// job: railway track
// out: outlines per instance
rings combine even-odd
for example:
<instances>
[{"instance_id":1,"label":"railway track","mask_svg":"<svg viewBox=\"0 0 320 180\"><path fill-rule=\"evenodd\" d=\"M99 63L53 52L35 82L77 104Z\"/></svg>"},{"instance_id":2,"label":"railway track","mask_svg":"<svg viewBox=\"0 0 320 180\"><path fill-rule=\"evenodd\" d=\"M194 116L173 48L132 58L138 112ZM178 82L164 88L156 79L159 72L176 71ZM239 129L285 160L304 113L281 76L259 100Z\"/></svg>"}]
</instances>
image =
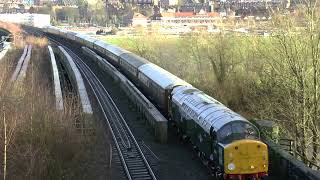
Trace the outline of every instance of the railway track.
<instances>
[{"instance_id":1,"label":"railway track","mask_svg":"<svg viewBox=\"0 0 320 180\"><path fill-rule=\"evenodd\" d=\"M119 155L124 171L128 180L155 180L157 179L153 171L141 149L124 119L108 92L95 74L86 64L80 57L67 47L63 45L59 42L53 39L48 37L51 41L58 45L62 46L69 54L73 59L75 63L84 77L86 79L94 94L105 118L105 121L111 132L115 147Z\"/></svg>"}]
</instances>

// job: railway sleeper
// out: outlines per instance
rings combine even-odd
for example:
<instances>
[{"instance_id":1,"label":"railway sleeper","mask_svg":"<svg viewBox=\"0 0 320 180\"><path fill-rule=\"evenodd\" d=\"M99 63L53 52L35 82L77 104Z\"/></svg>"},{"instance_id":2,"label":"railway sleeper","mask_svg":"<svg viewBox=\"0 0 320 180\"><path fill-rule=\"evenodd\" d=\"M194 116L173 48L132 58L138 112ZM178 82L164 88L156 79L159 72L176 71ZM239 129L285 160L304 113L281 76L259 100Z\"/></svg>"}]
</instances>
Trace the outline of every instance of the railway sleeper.
<instances>
[{"instance_id":1,"label":"railway sleeper","mask_svg":"<svg viewBox=\"0 0 320 180\"><path fill-rule=\"evenodd\" d=\"M130 174L133 176L142 176L147 175L145 176L150 176L149 172L147 171L142 171L138 172L134 171L135 172L131 171Z\"/></svg>"},{"instance_id":2,"label":"railway sleeper","mask_svg":"<svg viewBox=\"0 0 320 180\"><path fill-rule=\"evenodd\" d=\"M145 167L144 163L143 162L139 162L133 163L134 162L129 163L127 162L126 164L131 167Z\"/></svg>"},{"instance_id":3,"label":"railway sleeper","mask_svg":"<svg viewBox=\"0 0 320 180\"><path fill-rule=\"evenodd\" d=\"M130 170L135 171L141 170L145 170L143 167L142 169L140 165L139 167L137 166L135 167L129 167Z\"/></svg>"},{"instance_id":4,"label":"railway sleeper","mask_svg":"<svg viewBox=\"0 0 320 180\"><path fill-rule=\"evenodd\" d=\"M133 179L142 178L146 177L144 178L150 178L151 177L149 173L145 174L135 175L132 175Z\"/></svg>"}]
</instances>

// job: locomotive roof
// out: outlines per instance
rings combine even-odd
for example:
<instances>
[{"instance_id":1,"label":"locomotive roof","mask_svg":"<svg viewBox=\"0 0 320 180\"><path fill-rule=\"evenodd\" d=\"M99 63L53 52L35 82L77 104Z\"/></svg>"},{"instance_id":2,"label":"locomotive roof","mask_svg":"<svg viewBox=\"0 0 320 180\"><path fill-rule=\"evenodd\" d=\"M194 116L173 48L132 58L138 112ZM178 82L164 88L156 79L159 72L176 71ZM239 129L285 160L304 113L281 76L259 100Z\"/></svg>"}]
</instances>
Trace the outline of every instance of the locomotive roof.
<instances>
[{"instance_id":1,"label":"locomotive roof","mask_svg":"<svg viewBox=\"0 0 320 180\"><path fill-rule=\"evenodd\" d=\"M103 41L99 40L97 40L97 42L96 40L94 44L105 49L107 48L107 46L111 45Z\"/></svg>"},{"instance_id":2,"label":"locomotive roof","mask_svg":"<svg viewBox=\"0 0 320 180\"><path fill-rule=\"evenodd\" d=\"M175 103L190 117L195 120L197 124L201 126L207 133L210 133L210 129L212 126L216 132L222 127L228 123L235 121L239 122L240 121L249 122L245 118L231 110L218 101L207 95L201 91L193 87L180 86L174 89L172 93L173 94L172 98Z\"/></svg>"},{"instance_id":3,"label":"locomotive roof","mask_svg":"<svg viewBox=\"0 0 320 180\"><path fill-rule=\"evenodd\" d=\"M124 54L123 54L119 57L122 59L133 66L137 68L142 65L150 62L144 58L141 57L132 53L126 53Z\"/></svg>"},{"instance_id":4,"label":"locomotive roof","mask_svg":"<svg viewBox=\"0 0 320 180\"><path fill-rule=\"evenodd\" d=\"M124 53L130 53L130 52L119 47L112 45L108 45L106 48L106 50L112 53L117 56L119 56Z\"/></svg>"},{"instance_id":5,"label":"locomotive roof","mask_svg":"<svg viewBox=\"0 0 320 180\"><path fill-rule=\"evenodd\" d=\"M145 75L151 79L160 86L164 89L168 87L173 87L173 85L187 85L187 83L181 79L167 71L158 66L151 63L150 64L146 64L140 67L139 68L139 72L141 72Z\"/></svg>"}]
</instances>

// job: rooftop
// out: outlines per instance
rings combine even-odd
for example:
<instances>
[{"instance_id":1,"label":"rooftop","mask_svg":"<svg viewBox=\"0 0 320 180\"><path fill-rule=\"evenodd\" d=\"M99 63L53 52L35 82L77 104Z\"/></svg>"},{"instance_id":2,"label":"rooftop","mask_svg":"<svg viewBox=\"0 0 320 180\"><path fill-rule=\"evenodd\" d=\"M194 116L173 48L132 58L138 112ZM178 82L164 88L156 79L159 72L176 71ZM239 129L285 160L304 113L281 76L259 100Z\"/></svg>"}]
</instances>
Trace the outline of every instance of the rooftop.
<instances>
[{"instance_id":1,"label":"rooftop","mask_svg":"<svg viewBox=\"0 0 320 180\"><path fill-rule=\"evenodd\" d=\"M185 12L177 12L173 13L169 12L163 12L162 14L161 12L161 17L167 18L182 17L218 17L219 15L219 13L215 12L209 12L201 13Z\"/></svg>"}]
</instances>

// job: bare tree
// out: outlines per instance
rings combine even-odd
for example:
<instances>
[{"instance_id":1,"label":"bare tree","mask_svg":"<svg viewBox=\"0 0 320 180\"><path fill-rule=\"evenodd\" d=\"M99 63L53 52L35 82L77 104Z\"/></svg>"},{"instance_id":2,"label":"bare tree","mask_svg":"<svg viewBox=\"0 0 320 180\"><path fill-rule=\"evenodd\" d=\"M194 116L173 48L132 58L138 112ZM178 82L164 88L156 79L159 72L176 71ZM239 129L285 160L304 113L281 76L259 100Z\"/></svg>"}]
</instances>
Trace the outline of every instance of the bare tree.
<instances>
[{"instance_id":1,"label":"bare tree","mask_svg":"<svg viewBox=\"0 0 320 180\"><path fill-rule=\"evenodd\" d=\"M264 83L265 88L270 88L269 95L270 100L262 101L274 104L269 106L269 110L274 112L274 118L279 120L287 130L288 134L296 140L298 153L305 163L311 161L315 164L318 158L319 138L319 65L320 53L319 49L320 43L319 16L315 16L315 8L306 6L300 10L304 16L299 18L284 16L274 18L274 25L278 25L274 36L270 37L268 43L261 43L262 46L260 50L261 56L267 63L264 67L264 71L260 80ZM305 24L306 28L297 28ZM301 23L301 18L303 19L305 23ZM294 131L290 131L293 127Z\"/></svg>"}]
</instances>

